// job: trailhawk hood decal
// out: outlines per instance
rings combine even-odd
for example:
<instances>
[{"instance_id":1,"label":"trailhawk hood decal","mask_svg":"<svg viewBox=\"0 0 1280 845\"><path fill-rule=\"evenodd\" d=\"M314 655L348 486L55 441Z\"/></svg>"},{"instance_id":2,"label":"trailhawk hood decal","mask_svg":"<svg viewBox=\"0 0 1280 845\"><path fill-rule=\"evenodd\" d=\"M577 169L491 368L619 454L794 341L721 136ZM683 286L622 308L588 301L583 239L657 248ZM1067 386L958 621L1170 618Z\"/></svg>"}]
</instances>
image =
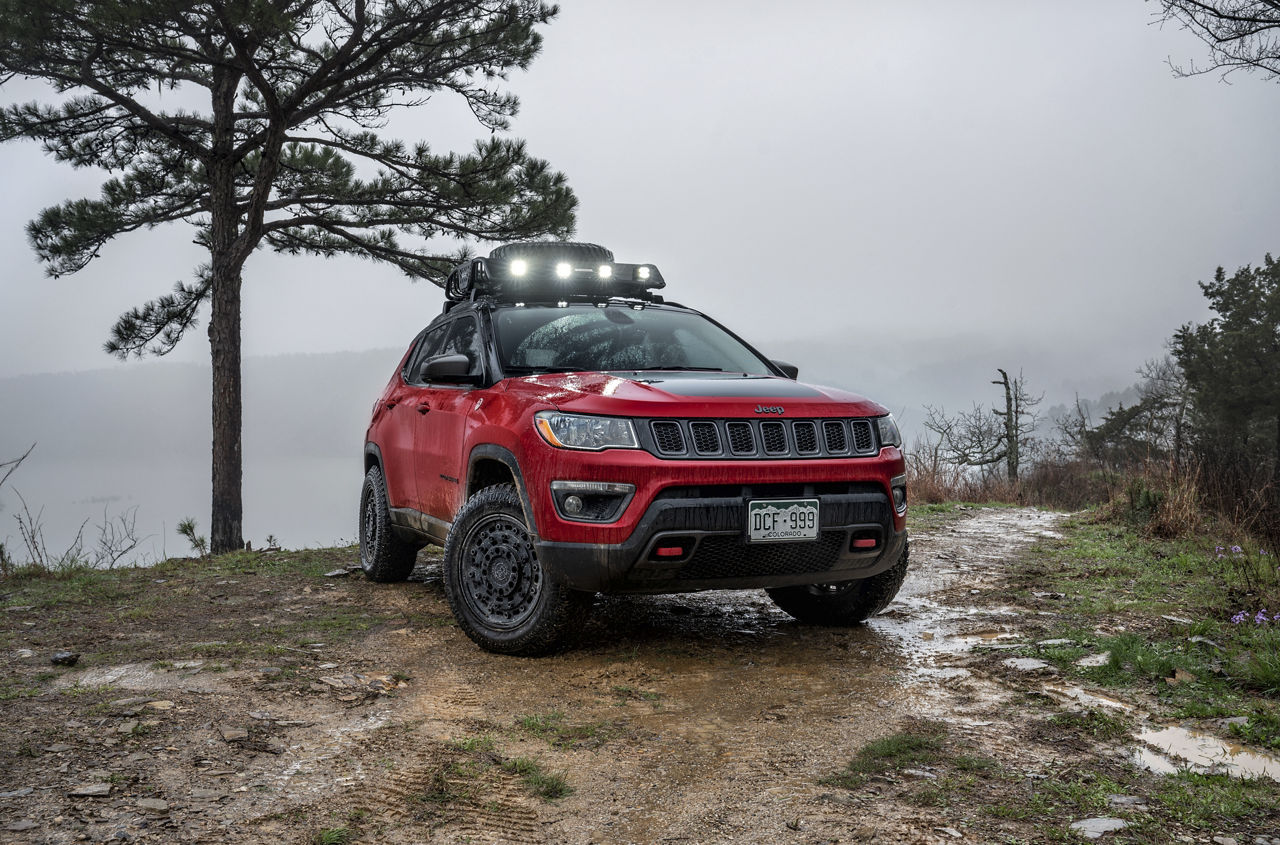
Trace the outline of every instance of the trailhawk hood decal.
<instances>
[{"instance_id":1,"label":"trailhawk hood decal","mask_svg":"<svg viewBox=\"0 0 1280 845\"><path fill-rule=\"evenodd\" d=\"M785 406L785 416L875 416L888 413L883 407L860 396L837 389L804 384L774 376L745 376L738 374L643 371L639 372L589 372L539 375L507 379L507 391L538 396L562 409L619 416L663 416L705 414L729 416L754 416L757 405Z\"/></svg>"}]
</instances>

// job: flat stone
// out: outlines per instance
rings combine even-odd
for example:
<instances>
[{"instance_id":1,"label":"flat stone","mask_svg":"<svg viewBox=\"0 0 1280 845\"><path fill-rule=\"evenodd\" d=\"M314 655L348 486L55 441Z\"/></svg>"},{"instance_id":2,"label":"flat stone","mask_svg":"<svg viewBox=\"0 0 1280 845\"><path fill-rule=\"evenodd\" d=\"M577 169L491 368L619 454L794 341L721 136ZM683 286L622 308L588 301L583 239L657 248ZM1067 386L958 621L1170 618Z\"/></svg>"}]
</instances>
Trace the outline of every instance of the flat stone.
<instances>
[{"instance_id":1,"label":"flat stone","mask_svg":"<svg viewBox=\"0 0 1280 845\"><path fill-rule=\"evenodd\" d=\"M33 610L35 606L9 606L5 608L6 612L23 612Z\"/></svg>"},{"instance_id":2,"label":"flat stone","mask_svg":"<svg viewBox=\"0 0 1280 845\"><path fill-rule=\"evenodd\" d=\"M124 709L138 707L154 700L150 697L130 697L113 700L108 705L114 709Z\"/></svg>"},{"instance_id":3,"label":"flat stone","mask_svg":"<svg viewBox=\"0 0 1280 845\"><path fill-rule=\"evenodd\" d=\"M1212 640L1202 636L1197 635L1188 638L1188 642L1195 644L1202 644L1207 645L1217 650L1222 651L1224 647Z\"/></svg>"},{"instance_id":4,"label":"flat stone","mask_svg":"<svg viewBox=\"0 0 1280 845\"><path fill-rule=\"evenodd\" d=\"M1036 642L1039 647L1049 647L1072 646L1076 644L1074 640L1063 638L1054 638Z\"/></svg>"},{"instance_id":5,"label":"flat stone","mask_svg":"<svg viewBox=\"0 0 1280 845\"><path fill-rule=\"evenodd\" d=\"M0 793L0 799L5 799L10 798L21 797L32 794L35 790L31 787L23 787L12 791Z\"/></svg>"},{"instance_id":6,"label":"flat stone","mask_svg":"<svg viewBox=\"0 0 1280 845\"><path fill-rule=\"evenodd\" d=\"M167 700L158 700L149 702L144 706L149 709L160 711L165 711L175 708L175 702Z\"/></svg>"},{"instance_id":7,"label":"flat stone","mask_svg":"<svg viewBox=\"0 0 1280 845\"><path fill-rule=\"evenodd\" d=\"M250 711L248 715L254 719L262 721L270 721L274 718L268 711Z\"/></svg>"},{"instance_id":8,"label":"flat stone","mask_svg":"<svg viewBox=\"0 0 1280 845\"><path fill-rule=\"evenodd\" d=\"M172 666L176 669L188 669L199 668L204 665L204 661L198 660L184 660L182 661L174 661Z\"/></svg>"},{"instance_id":9,"label":"flat stone","mask_svg":"<svg viewBox=\"0 0 1280 845\"><path fill-rule=\"evenodd\" d=\"M73 750L73 746L63 743L56 743L51 745L44 747L44 751L51 753L62 753L68 751Z\"/></svg>"},{"instance_id":10,"label":"flat stone","mask_svg":"<svg viewBox=\"0 0 1280 845\"><path fill-rule=\"evenodd\" d=\"M133 734L140 724L135 720L130 720L122 723L116 728L116 732L122 734Z\"/></svg>"},{"instance_id":11,"label":"flat stone","mask_svg":"<svg viewBox=\"0 0 1280 845\"><path fill-rule=\"evenodd\" d=\"M146 811L160 813L167 813L169 809L169 803L161 799L149 798L141 798L136 803L137 807Z\"/></svg>"},{"instance_id":12,"label":"flat stone","mask_svg":"<svg viewBox=\"0 0 1280 845\"><path fill-rule=\"evenodd\" d=\"M1215 836L1210 840L1217 845L1238 845L1238 841L1232 837L1222 836Z\"/></svg>"},{"instance_id":13,"label":"flat stone","mask_svg":"<svg viewBox=\"0 0 1280 845\"><path fill-rule=\"evenodd\" d=\"M1032 595L1037 598L1048 599L1061 599L1065 598L1065 594L1060 592L1045 592L1033 591Z\"/></svg>"},{"instance_id":14,"label":"flat stone","mask_svg":"<svg viewBox=\"0 0 1280 845\"><path fill-rule=\"evenodd\" d=\"M1242 726L1242 727L1247 725L1249 721L1249 717L1241 716L1232 717L1221 720L1224 726L1237 725Z\"/></svg>"},{"instance_id":15,"label":"flat stone","mask_svg":"<svg viewBox=\"0 0 1280 845\"><path fill-rule=\"evenodd\" d=\"M220 733L225 742L240 742L248 739L249 734L246 729L234 727L221 727Z\"/></svg>"},{"instance_id":16,"label":"flat stone","mask_svg":"<svg viewBox=\"0 0 1280 845\"><path fill-rule=\"evenodd\" d=\"M68 651L58 651L51 656L50 661L53 665L73 666L77 663L80 657L79 653Z\"/></svg>"},{"instance_id":17,"label":"flat stone","mask_svg":"<svg viewBox=\"0 0 1280 845\"><path fill-rule=\"evenodd\" d=\"M1122 830L1128 827L1128 822L1120 819L1104 817L1097 817L1071 823L1069 827L1087 839L1098 839L1107 833Z\"/></svg>"},{"instance_id":18,"label":"flat stone","mask_svg":"<svg viewBox=\"0 0 1280 845\"><path fill-rule=\"evenodd\" d=\"M107 783L89 783L76 787L68 793L71 797L105 797L109 795L111 790L111 784Z\"/></svg>"},{"instance_id":19,"label":"flat stone","mask_svg":"<svg viewBox=\"0 0 1280 845\"><path fill-rule=\"evenodd\" d=\"M347 682L340 678L328 677L321 677L317 680L323 684L327 685L331 687L340 689L348 686Z\"/></svg>"},{"instance_id":20,"label":"flat stone","mask_svg":"<svg viewBox=\"0 0 1280 845\"><path fill-rule=\"evenodd\" d=\"M266 676L273 676L281 674L283 670L279 667L263 667L258 670L259 674Z\"/></svg>"},{"instance_id":21,"label":"flat stone","mask_svg":"<svg viewBox=\"0 0 1280 845\"><path fill-rule=\"evenodd\" d=\"M191 794L192 799L197 800L206 800L215 801L220 799L226 797L226 792L218 789L200 788L193 788Z\"/></svg>"},{"instance_id":22,"label":"flat stone","mask_svg":"<svg viewBox=\"0 0 1280 845\"><path fill-rule=\"evenodd\" d=\"M1195 620L1185 617L1177 615L1167 614L1169 615L1163 615L1159 618L1177 624L1192 625Z\"/></svg>"},{"instance_id":23,"label":"flat stone","mask_svg":"<svg viewBox=\"0 0 1280 845\"><path fill-rule=\"evenodd\" d=\"M1087 655L1074 662L1076 666L1087 668L1095 668L1107 665L1110 660L1110 651L1092 655Z\"/></svg>"},{"instance_id":24,"label":"flat stone","mask_svg":"<svg viewBox=\"0 0 1280 845\"><path fill-rule=\"evenodd\" d=\"M934 831L939 832L954 838L963 838L963 833L956 829L951 827L935 827Z\"/></svg>"},{"instance_id":25,"label":"flat stone","mask_svg":"<svg viewBox=\"0 0 1280 845\"><path fill-rule=\"evenodd\" d=\"M901 770L903 775L922 779L936 780L938 775L921 769L909 768Z\"/></svg>"},{"instance_id":26,"label":"flat stone","mask_svg":"<svg viewBox=\"0 0 1280 845\"><path fill-rule=\"evenodd\" d=\"M324 577L328 578L343 577L349 574L349 570L344 568L340 569L336 569L325 573Z\"/></svg>"},{"instance_id":27,"label":"flat stone","mask_svg":"<svg viewBox=\"0 0 1280 845\"><path fill-rule=\"evenodd\" d=\"M29 819L22 819L10 823L5 826L5 831L16 832L22 832L38 827L37 823Z\"/></svg>"},{"instance_id":28,"label":"flat stone","mask_svg":"<svg viewBox=\"0 0 1280 845\"><path fill-rule=\"evenodd\" d=\"M22 659L28 659L34 657L35 653L32 649L22 648L15 651L15 657Z\"/></svg>"},{"instance_id":29,"label":"flat stone","mask_svg":"<svg viewBox=\"0 0 1280 845\"><path fill-rule=\"evenodd\" d=\"M1108 806L1137 811L1145 811L1149 809L1143 798L1135 796L1115 794L1107 795Z\"/></svg>"},{"instance_id":30,"label":"flat stone","mask_svg":"<svg viewBox=\"0 0 1280 845\"><path fill-rule=\"evenodd\" d=\"M323 670L329 670L333 669L338 668L339 664L329 662L331 663L323 663L318 665L316 669Z\"/></svg>"},{"instance_id":31,"label":"flat stone","mask_svg":"<svg viewBox=\"0 0 1280 845\"><path fill-rule=\"evenodd\" d=\"M1009 658L1002 661L1004 666L1020 671L1029 672L1040 671L1051 668L1049 663L1039 659L1022 657L1020 658Z\"/></svg>"}]
</instances>

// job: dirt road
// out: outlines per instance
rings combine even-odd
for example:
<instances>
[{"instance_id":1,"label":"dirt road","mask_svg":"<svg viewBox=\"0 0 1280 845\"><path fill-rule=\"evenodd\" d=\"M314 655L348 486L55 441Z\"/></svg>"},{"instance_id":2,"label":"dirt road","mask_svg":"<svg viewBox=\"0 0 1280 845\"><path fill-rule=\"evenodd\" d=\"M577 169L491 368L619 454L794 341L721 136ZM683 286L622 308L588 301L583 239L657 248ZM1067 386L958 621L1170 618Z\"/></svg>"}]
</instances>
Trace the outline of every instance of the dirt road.
<instances>
[{"instance_id":1,"label":"dirt road","mask_svg":"<svg viewBox=\"0 0 1280 845\"><path fill-rule=\"evenodd\" d=\"M1019 548L1053 531L1059 516L1030 509L978 509L913 537L911 573L898 601L864 628L836 630L798 626L758 591L600 600L581 648L540 661L496 656L477 650L450 621L436 562L425 556L409 585L373 585L356 576L301 579L264 587L250 575L214 582L226 617L248 638L291 621L377 615L373 629L335 642L278 641L265 652L224 638L205 644L184 636L159 612L110 636L133 641L130 662L97 661L47 680L50 690L9 700L0 796L0 841L311 842L909 842L1038 840L1048 817L981 809L1025 798L1025 787L1068 767L1119 765L1120 750L1045 725L1058 706L1040 690L1030 697L1018 671L991 670L991 651L980 660L969 650L1014 637L1023 610L971 599L999 587L1001 571ZM900 775L872 778L857 790L827 783L869 742L922 725L945 728L947 755ZM35 652L57 641L37 624L20 631ZM538 797L558 792L558 775L573 792L562 798ZM1001 775L973 779L979 769Z\"/></svg>"}]
</instances>

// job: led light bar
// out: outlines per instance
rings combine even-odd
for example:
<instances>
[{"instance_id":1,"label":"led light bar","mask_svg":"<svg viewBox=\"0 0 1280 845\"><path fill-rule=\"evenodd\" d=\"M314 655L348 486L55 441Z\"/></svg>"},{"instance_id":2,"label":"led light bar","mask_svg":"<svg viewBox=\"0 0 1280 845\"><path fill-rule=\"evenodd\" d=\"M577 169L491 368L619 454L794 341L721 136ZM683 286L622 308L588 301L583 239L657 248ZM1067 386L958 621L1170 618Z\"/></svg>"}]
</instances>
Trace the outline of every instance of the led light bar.
<instances>
[{"instance_id":1,"label":"led light bar","mask_svg":"<svg viewBox=\"0 0 1280 845\"><path fill-rule=\"evenodd\" d=\"M615 262L611 251L596 244L557 242L511 243L494 249L487 258L477 258L456 267L445 284L447 298L456 302L476 294L503 297L518 297L523 301L542 298L587 297L607 296L653 298L649 291L665 288L665 282L656 267L650 264L632 264Z\"/></svg>"}]
</instances>

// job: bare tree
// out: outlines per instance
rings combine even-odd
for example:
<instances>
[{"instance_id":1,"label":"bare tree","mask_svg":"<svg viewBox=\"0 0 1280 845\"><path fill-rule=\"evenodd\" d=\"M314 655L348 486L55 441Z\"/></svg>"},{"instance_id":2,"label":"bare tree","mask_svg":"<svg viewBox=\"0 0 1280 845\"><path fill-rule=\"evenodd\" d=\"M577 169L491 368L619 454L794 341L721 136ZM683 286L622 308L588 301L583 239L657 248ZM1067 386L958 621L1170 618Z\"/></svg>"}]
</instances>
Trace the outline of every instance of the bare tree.
<instances>
[{"instance_id":1,"label":"bare tree","mask_svg":"<svg viewBox=\"0 0 1280 845\"><path fill-rule=\"evenodd\" d=\"M1229 73L1238 70L1259 71L1268 79L1280 79L1280 0L1160 0L1161 12L1157 14L1160 21L1174 23L1194 34L1210 48L1210 62L1206 65L1171 65L1180 77L1215 72Z\"/></svg>"},{"instance_id":2,"label":"bare tree","mask_svg":"<svg viewBox=\"0 0 1280 845\"><path fill-rule=\"evenodd\" d=\"M1023 453L1034 443L1032 435L1037 419L1034 409L1040 404L1042 397L1033 397L1027 392L1022 374L1012 380L1004 369L997 369L1002 378L991 381L1004 389L1004 408L993 407L989 411L976 403L972 410L949 417L942 409L926 406L927 418L924 426L939 437L939 443L948 460L955 464L979 469L985 475L993 474L997 466L1004 464L1007 479L1012 483L1018 480Z\"/></svg>"}]
</instances>

